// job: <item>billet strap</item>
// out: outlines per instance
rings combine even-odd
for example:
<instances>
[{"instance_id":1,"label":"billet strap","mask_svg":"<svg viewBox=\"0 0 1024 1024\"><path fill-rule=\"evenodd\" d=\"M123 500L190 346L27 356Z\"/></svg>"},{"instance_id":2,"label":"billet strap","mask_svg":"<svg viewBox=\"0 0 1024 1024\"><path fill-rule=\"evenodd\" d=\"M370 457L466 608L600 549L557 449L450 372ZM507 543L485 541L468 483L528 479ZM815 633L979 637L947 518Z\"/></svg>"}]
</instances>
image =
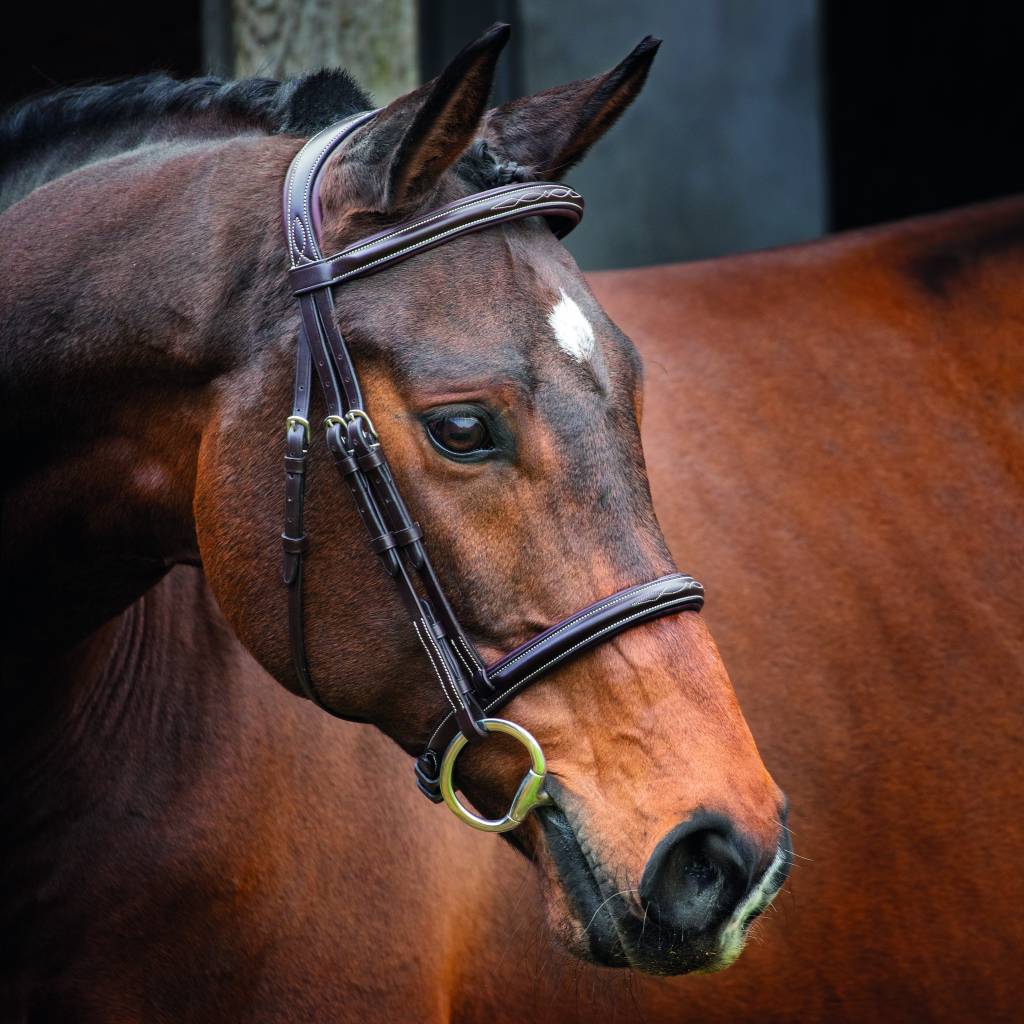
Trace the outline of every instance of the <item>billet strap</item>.
<instances>
[{"instance_id":1,"label":"billet strap","mask_svg":"<svg viewBox=\"0 0 1024 1024\"><path fill-rule=\"evenodd\" d=\"M652 581L627 588L597 602L557 623L487 667L487 676L493 692L483 704L484 715L491 716L513 698L517 693L541 676L625 630L658 617L687 610L700 611L704 603L704 588L696 579L681 573L671 573ZM442 754L460 729L450 713L441 721L416 764L417 782L423 792L436 802L440 801L439 772Z\"/></svg>"}]
</instances>

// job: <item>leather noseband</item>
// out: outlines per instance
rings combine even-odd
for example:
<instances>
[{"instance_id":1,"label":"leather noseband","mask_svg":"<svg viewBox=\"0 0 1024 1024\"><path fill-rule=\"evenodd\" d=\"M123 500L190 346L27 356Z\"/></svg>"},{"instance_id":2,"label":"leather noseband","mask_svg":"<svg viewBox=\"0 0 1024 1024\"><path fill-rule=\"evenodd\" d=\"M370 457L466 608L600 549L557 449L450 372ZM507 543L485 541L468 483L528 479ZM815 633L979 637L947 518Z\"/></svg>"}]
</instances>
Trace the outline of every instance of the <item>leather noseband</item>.
<instances>
[{"instance_id":1,"label":"leather noseband","mask_svg":"<svg viewBox=\"0 0 1024 1024\"><path fill-rule=\"evenodd\" d=\"M364 403L355 367L337 323L331 288L373 273L466 234L524 217L542 216L561 238L583 217L582 196L564 184L549 182L516 183L477 193L380 232L325 258L319 250L319 179L326 162L348 136L378 113L374 111L358 114L313 136L295 157L284 185L284 218L290 262L290 279L301 313L292 411L286 422L286 499L283 576L289 591L289 629L293 665L304 695L329 713L338 714L322 701L310 675L304 644L303 577L307 540L303 527L305 472L311 429L308 420L314 367L324 397L326 442L386 573L395 581L410 621L450 708L415 764L418 787L435 802L445 799L457 814L477 827L499 832L516 826L530 809L546 799L541 791L543 772L535 775L530 800L523 796L526 779L509 815L492 823L465 812L441 777L442 756L459 734L472 743L495 731L512 732L535 751L535 764L544 764L538 745L521 727L486 717L539 677L621 631L666 614L701 609L705 596L700 582L677 572L618 592L563 620L487 667L461 627L439 583L423 541L423 532L405 507Z\"/></svg>"}]
</instances>

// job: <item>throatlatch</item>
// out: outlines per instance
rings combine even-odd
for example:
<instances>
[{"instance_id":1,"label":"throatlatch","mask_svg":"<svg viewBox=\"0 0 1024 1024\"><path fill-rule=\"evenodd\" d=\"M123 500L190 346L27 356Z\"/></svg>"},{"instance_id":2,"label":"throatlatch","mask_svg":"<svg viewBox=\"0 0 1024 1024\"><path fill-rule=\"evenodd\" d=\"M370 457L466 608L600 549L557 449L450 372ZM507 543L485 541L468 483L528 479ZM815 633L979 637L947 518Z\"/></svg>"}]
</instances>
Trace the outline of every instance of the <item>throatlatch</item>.
<instances>
[{"instance_id":1,"label":"throatlatch","mask_svg":"<svg viewBox=\"0 0 1024 1024\"><path fill-rule=\"evenodd\" d=\"M331 288L368 275L468 233L524 217L543 216L560 239L581 221L583 198L566 184L551 182L516 183L477 193L368 237L327 258L320 251L319 177L326 163L348 136L377 115L373 110L346 119L311 138L294 159L285 180L283 204L292 285L301 313L292 410L286 421L286 498L283 578L288 587L290 645L295 672L306 697L331 714L338 714L322 701L310 675L304 644L303 573L308 544L302 523L306 464L312 431L308 417L314 367L328 409L324 424L327 446L354 499L356 509L386 572L396 583L415 632L450 708L416 762L417 785L433 802L444 800L463 821L485 831L506 831L517 826L532 809L548 800L543 790L545 764L540 745L523 727L489 716L540 676L618 633L659 616L703 607L704 590L694 578L676 572L618 592L563 620L487 667L462 629L440 585L424 545L422 531L405 506L364 403L355 368L337 322ZM455 794L453 771L461 748L493 732L511 734L527 748L533 762L507 813L502 819L482 819L467 809Z\"/></svg>"}]
</instances>

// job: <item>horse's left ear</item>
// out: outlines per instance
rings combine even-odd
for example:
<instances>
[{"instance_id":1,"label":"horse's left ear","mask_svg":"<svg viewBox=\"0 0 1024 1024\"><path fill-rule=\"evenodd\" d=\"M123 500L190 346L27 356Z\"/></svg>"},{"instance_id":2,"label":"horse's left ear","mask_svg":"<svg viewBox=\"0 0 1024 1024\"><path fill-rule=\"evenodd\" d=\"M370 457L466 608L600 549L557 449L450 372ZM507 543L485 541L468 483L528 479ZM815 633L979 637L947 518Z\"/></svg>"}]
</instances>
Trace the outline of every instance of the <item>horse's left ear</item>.
<instances>
[{"instance_id":1,"label":"horse's left ear","mask_svg":"<svg viewBox=\"0 0 1024 1024\"><path fill-rule=\"evenodd\" d=\"M532 96L516 100L488 111L483 136L497 153L518 163L538 177L557 177L579 161L594 143L604 135L640 92L661 41L648 35L615 67L603 74L550 89Z\"/></svg>"}]
</instances>

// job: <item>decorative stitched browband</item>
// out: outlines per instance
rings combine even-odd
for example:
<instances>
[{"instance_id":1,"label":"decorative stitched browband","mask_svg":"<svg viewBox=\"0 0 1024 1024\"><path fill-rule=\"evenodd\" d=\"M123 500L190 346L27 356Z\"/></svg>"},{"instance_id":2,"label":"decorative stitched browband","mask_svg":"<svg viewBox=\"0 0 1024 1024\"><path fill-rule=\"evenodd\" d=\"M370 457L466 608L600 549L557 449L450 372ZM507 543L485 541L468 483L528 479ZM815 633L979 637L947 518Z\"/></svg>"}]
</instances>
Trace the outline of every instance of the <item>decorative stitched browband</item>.
<instances>
[{"instance_id":1,"label":"decorative stitched browband","mask_svg":"<svg viewBox=\"0 0 1024 1024\"><path fill-rule=\"evenodd\" d=\"M348 119L312 137L293 160L284 185L284 219L290 258L290 278L301 312L292 413L287 419L284 579L289 589L289 629L293 665L304 696L334 715L312 682L304 644L302 584L307 541L303 528L305 470L311 431L308 419L314 366L324 397L326 442L386 572L395 581L414 630L450 708L415 764L418 785L433 801L441 801L441 756L459 734L474 742L490 732L487 716L540 676L621 631L662 615L703 607L703 587L691 577L677 573L625 589L563 620L487 667L461 627L439 583L423 541L423 533L404 505L363 400L356 371L337 323L331 287L365 276L463 235L527 216L543 216L560 238L582 219L583 199L565 184L550 182L517 183L477 193L380 232L325 258L319 250L320 221L319 176L329 158L349 135L377 115L373 110Z\"/></svg>"}]
</instances>

